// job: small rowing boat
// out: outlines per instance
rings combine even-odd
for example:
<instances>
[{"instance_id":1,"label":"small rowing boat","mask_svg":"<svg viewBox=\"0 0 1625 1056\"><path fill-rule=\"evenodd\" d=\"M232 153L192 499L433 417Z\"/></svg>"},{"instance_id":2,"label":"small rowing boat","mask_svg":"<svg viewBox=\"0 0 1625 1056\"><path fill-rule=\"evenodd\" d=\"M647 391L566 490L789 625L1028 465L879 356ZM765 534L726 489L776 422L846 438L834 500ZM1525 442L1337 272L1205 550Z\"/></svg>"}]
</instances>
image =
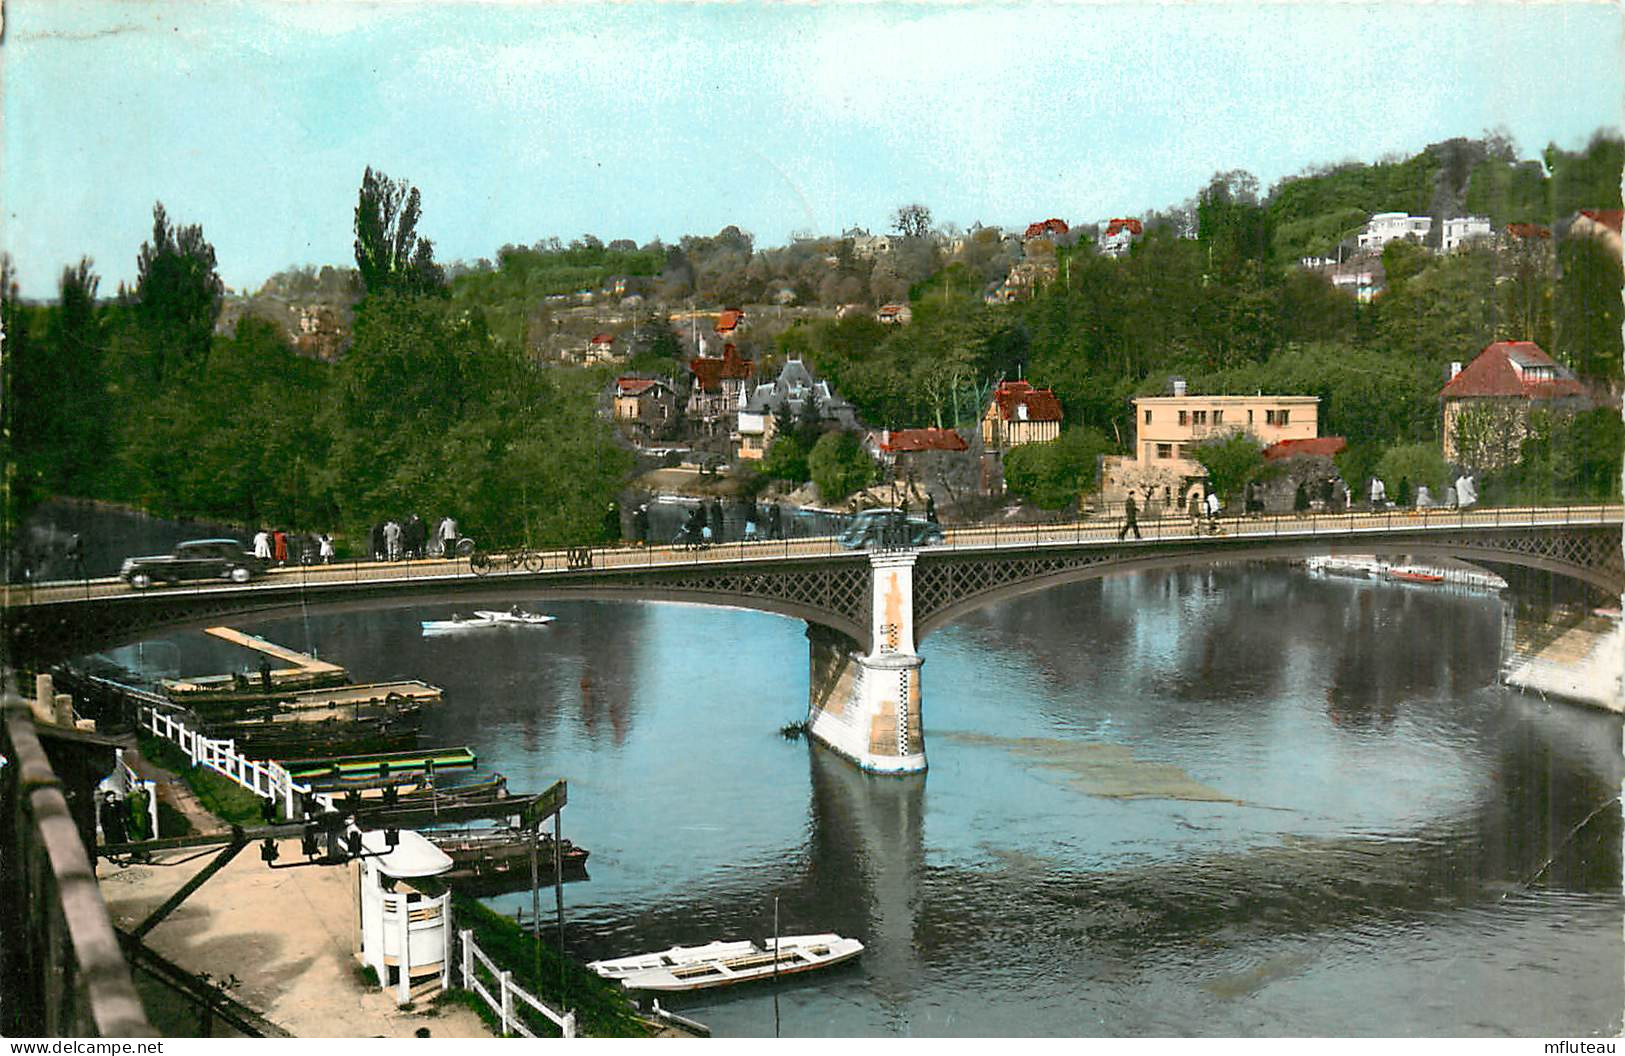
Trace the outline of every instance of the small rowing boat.
<instances>
[{"instance_id":1,"label":"small rowing boat","mask_svg":"<svg viewBox=\"0 0 1625 1056\"><path fill-rule=\"evenodd\" d=\"M1445 576L1439 573L1409 566L1393 566L1385 569L1385 576L1390 580L1410 583L1432 585L1445 582Z\"/></svg>"},{"instance_id":2,"label":"small rowing boat","mask_svg":"<svg viewBox=\"0 0 1625 1056\"><path fill-rule=\"evenodd\" d=\"M673 947L665 951L589 963L587 967L605 979L618 980L627 990L684 991L718 987L780 975L800 973L837 964L857 956L864 948L861 942L834 934L818 934L767 939L760 945L748 941L714 942L701 947Z\"/></svg>"}]
</instances>

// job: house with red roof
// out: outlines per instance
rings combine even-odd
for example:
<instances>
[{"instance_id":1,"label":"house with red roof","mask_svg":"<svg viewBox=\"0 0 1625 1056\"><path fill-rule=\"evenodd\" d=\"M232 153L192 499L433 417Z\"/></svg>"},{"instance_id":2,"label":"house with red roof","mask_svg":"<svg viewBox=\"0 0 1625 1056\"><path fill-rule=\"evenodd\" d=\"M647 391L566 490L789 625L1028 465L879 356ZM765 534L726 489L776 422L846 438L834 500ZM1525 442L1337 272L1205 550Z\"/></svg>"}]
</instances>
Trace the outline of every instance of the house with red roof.
<instances>
[{"instance_id":1,"label":"house with red roof","mask_svg":"<svg viewBox=\"0 0 1625 1056\"><path fill-rule=\"evenodd\" d=\"M616 357L615 342L614 336L606 332L601 332L593 336L588 340L584 353L584 363L590 364L614 361Z\"/></svg>"},{"instance_id":2,"label":"house with red roof","mask_svg":"<svg viewBox=\"0 0 1625 1056\"><path fill-rule=\"evenodd\" d=\"M1143 235L1143 223L1137 218L1113 218L1107 224L1100 237L1098 249L1101 254L1114 257L1120 257L1127 254L1134 240Z\"/></svg>"},{"instance_id":3,"label":"house with red roof","mask_svg":"<svg viewBox=\"0 0 1625 1056\"><path fill-rule=\"evenodd\" d=\"M981 422L983 444L990 449L1003 449L1026 443L1045 442L1058 438L1063 418L1061 405L1051 389L1040 389L1023 380L1001 382L994 391Z\"/></svg>"},{"instance_id":4,"label":"house with red roof","mask_svg":"<svg viewBox=\"0 0 1625 1056\"><path fill-rule=\"evenodd\" d=\"M613 415L615 423L622 433L638 444L657 437L662 437L675 426L677 401L676 392L665 379L631 376L623 376L616 379L613 390Z\"/></svg>"},{"instance_id":5,"label":"house with red roof","mask_svg":"<svg viewBox=\"0 0 1625 1056\"><path fill-rule=\"evenodd\" d=\"M1573 373L1553 360L1537 343L1524 341L1503 341L1490 344L1466 366L1453 362L1449 379L1439 393L1443 406L1443 454L1446 461L1480 471L1491 470L1517 461L1531 412L1538 408L1575 411L1586 409L1592 402L1585 386Z\"/></svg>"},{"instance_id":6,"label":"house with red roof","mask_svg":"<svg viewBox=\"0 0 1625 1056\"><path fill-rule=\"evenodd\" d=\"M715 435L725 419L730 421L743 404L755 367L755 362L742 356L735 344L725 343L722 356L714 357L703 355L691 359L688 364L692 379L686 414L701 426L706 435Z\"/></svg>"},{"instance_id":7,"label":"house with red roof","mask_svg":"<svg viewBox=\"0 0 1625 1056\"><path fill-rule=\"evenodd\" d=\"M743 326L747 314L740 308L730 308L721 312L714 327L715 332L720 336L727 338L734 336Z\"/></svg>"},{"instance_id":8,"label":"house with red roof","mask_svg":"<svg viewBox=\"0 0 1625 1056\"><path fill-rule=\"evenodd\" d=\"M1069 226L1065 221L1058 218L1050 218L1043 221L1033 223L1028 225L1023 236L1024 241L1039 238L1048 238L1052 240L1069 235Z\"/></svg>"},{"instance_id":9,"label":"house with red roof","mask_svg":"<svg viewBox=\"0 0 1625 1056\"><path fill-rule=\"evenodd\" d=\"M1581 210L1575 215L1568 228L1568 237L1593 237L1601 240L1619 257L1622 253L1622 224L1625 220L1625 210Z\"/></svg>"}]
</instances>

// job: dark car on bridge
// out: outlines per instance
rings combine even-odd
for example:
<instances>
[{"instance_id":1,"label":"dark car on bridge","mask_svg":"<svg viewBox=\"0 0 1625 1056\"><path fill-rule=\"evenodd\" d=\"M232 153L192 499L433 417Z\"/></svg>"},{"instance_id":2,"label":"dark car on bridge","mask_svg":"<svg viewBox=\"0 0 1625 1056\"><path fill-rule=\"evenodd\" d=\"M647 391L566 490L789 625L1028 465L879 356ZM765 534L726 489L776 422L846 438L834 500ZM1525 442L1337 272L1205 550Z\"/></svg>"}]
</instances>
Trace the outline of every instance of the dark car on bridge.
<instances>
[{"instance_id":1,"label":"dark car on bridge","mask_svg":"<svg viewBox=\"0 0 1625 1056\"><path fill-rule=\"evenodd\" d=\"M181 542L167 555L128 558L123 564L120 574L133 588L143 589L157 583L175 583L188 580L222 579L242 584L266 571L268 562L248 551L235 539L217 538Z\"/></svg>"},{"instance_id":2,"label":"dark car on bridge","mask_svg":"<svg viewBox=\"0 0 1625 1056\"><path fill-rule=\"evenodd\" d=\"M920 518L908 517L900 510L892 508L867 510L855 515L838 537L839 544L848 549L919 547L941 543L945 536L939 524Z\"/></svg>"}]
</instances>

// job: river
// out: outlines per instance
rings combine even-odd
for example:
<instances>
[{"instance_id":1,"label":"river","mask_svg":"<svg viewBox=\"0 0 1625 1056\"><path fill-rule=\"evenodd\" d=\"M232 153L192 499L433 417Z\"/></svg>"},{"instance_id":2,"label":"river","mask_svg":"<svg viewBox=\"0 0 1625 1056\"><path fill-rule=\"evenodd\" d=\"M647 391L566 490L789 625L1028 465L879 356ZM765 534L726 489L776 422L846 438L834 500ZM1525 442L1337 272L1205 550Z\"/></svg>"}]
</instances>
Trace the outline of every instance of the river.
<instances>
[{"instance_id":1,"label":"river","mask_svg":"<svg viewBox=\"0 0 1625 1056\"><path fill-rule=\"evenodd\" d=\"M1059 588L982 609L921 642L929 774L906 779L866 776L820 747L778 733L806 714L807 654L803 623L752 612L662 604L551 602L555 625L422 639L417 621L448 615L450 605L308 618L255 625L255 632L346 665L356 679L421 678L446 688L445 704L426 722L425 742L470 745L521 792L569 779L565 835L591 850L590 881L566 886L566 944L582 960L726 938L769 937L777 896L785 932L837 931L867 944L859 960L779 987L784 1035L1585 1035L1618 1033L1625 996L1621 911L1621 719L1525 697L1495 685L1502 605L1494 596L1314 577L1280 565L1129 575ZM670 1001L723 1036L772 1034L774 988L764 983ZM231 647L189 633L147 653L194 674L251 665ZM529 903L528 891L489 900L504 913Z\"/></svg>"}]
</instances>

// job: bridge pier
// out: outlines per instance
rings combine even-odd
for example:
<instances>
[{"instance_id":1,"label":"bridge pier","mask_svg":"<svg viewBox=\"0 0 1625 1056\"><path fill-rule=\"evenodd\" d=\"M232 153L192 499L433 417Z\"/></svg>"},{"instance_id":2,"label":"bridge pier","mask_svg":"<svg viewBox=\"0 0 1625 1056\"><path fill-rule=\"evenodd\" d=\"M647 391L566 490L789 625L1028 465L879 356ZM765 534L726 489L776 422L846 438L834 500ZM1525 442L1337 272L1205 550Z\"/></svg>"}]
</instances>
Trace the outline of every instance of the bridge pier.
<instances>
[{"instance_id":1,"label":"bridge pier","mask_svg":"<svg viewBox=\"0 0 1625 1056\"><path fill-rule=\"evenodd\" d=\"M871 555L871 650L866 656L849 636L809 623L809 734L866 771L890 774L922 773L926 768L921 710L921 659L915 651L913 611L914 552L884 552Z\"/></svg>"}]
</instances>

